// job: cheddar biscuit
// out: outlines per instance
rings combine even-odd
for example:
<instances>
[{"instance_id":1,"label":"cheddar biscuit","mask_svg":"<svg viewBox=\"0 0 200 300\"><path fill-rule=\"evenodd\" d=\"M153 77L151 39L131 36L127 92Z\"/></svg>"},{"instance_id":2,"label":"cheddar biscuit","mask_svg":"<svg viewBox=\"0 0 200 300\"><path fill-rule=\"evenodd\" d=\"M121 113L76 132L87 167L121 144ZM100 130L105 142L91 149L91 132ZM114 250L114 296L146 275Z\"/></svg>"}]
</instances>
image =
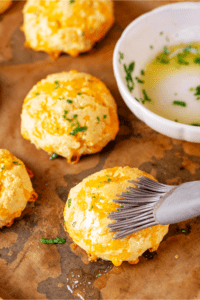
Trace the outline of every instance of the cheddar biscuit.
<instances>
[{"instance_id":1,"label":"cheddar biscuit","mask_svg":"<svg viewBox=\"0 0 200 300\"><path fill-rule=\"evenodd\" d=\"M13 156L8 150L0 149L0 229L4 226L8 226L12 225L14 219L20 216L26 205L28 201L32 202L36 200L37 195L34 191L27 171L25 166L22 161Z\"/></svg>"},{"instance_id":2,"label":"cheddar biscuit","mask_svg":"<svg viewBox=\"0 0 200 300\"><path fill-rule=\"evenodd\" d=\"M159 225L141 230L122 239L113 239L115 232L109 232L108 224L116 222L108 218L109 213L117 210L120 205L112 200L117 199L117 195L121 194L121 192L126 192L126 187L135 186L127 181L133 180L141 176L145 176L154 179L152 176L135 168L125 167L114 167L116 168L106 169L89 176L80 183L70 190L67 202L64 211L64 225L70 236L74 242L85 250L91 260L95 260L99 258L112 261L115 266L119 266L124 261L131 263L137 263L139 258L147 249L156 250L164 236L168 231L168 226Z\"/></svg>"},{"instance_id":3,"label":"cheddar biscuit","mask_svg":"<svg viewBox=\"0 0 200 300\"><path fill-rule=\"evenodd\" d=\"M44 0L28 0L23 9L24 21L22 28L25 34L26 41L24 45L38 51L42 50L50 54L52 58L56 58L63 52L70 54L72 56L77 56L79 53L89 51L97 41L98 41L105 35L112 25L114 21L113 10L113 2L110 0L58 0L54 1Z\"/></svg>"},{"instance_id":4,"label":"cheddar biscuit","mask_svg":"<svg viewBox=\"0 0 200 300\"><path fill-rule=\"evenodd\" d=\"M12 0L1 0L0 3L0 14L4 13L11 5L12 4Z\"/></svg>"},{"instance_id":5,"label":"cheddar biscuit","mask_svg":"<svg viewBox=\"0 0 200 300\"><path fill-rule=\"evenodd\" d=\"M67 158L69 163L77 163L81 155L95 153L101 150L109 141L114 139L118 131L119 124L117 115L115 102L109 91L103 83L98 79L88 74L75 71L71 71L50 75L35 85L28 94L24 101L21 117L22 121L21 126L21 132L23 137L35 144L38 149L42 149L46 151L50 154L55 153Z\"/></svg>"}]
</instances>

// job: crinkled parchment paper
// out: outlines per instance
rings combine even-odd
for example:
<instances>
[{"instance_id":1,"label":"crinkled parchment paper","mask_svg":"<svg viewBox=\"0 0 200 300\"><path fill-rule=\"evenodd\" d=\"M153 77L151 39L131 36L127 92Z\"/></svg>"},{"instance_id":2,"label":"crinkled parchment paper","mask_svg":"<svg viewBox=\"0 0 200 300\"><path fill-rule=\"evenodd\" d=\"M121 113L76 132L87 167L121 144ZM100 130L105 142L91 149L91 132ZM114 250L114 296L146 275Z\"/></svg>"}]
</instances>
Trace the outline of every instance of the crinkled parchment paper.
<instances>
[{"instance_id":1,"label":"crinkled parchment paper","mask_svg":"<svg viewBox=\"0 0 200 300\"><path fill-rule=\"evenodd\" d=\"M169 184L178 184L192 180L200 180L200 144L194 144L175 140L164 136L152 130L132 114L124 103L118 91L112 68L112 57L115 44L125 27L138 16L160 5L170 3L165 1L115 1L115 12L116 22L103 40L98 43L90 53L83 54L76 58L63 54L59 59L54 61L45 53L31 50L24 47L24 36L20 29L23 20L21 11L25 1L15 1L11 8L1 16L0 29L0 148L5 148L21 159L34 174L33 185L39 197L36 202L28 205L20 218L16 220L10 228L3 228L0 232L0 296L4 299L195 299L200 297L200 218L195 219L171 226L169 232L156 253L146 252L140 259L139 264L135 265L124 263L119 267L113 267L111 263L100 260L93 263L89 262L84 251L78 247L74 249L72 242L63 228L63 211L69 190L87 176L104 168L119 166L137 167L153 175L161 182ZM77 165L69 165L64 157L49 161L49 155L45 152L37 149L30 142L23 139L20 133L20 114L24 98L34 84L51 73L71 70L72 69L87 72L101 79L111 91L117 103L120 122L120 131L115 140L107 145L100 153L82 157ZM62 245L47 245L40 242L40 237L53 238L58 237L66 238L66 243Z\"/></svg>"}]
</instances>

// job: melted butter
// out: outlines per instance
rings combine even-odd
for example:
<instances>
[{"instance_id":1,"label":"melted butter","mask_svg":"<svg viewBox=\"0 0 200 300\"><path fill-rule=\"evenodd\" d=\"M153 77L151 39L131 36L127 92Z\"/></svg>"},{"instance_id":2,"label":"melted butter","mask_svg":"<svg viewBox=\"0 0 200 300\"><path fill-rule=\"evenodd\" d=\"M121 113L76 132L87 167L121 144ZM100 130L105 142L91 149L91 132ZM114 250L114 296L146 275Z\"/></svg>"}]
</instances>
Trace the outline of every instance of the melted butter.
<instances>
[{"instance_id":1,"label":"melted butter","mask_svg":"<svg viewBox=\"0 0 200 300\"><path fill-rule=\"evenodd\" d=\"M178 122L191 125L195 123L200 124L200 101L198 95L194 95L197 93L196 87L200 86L200 43L194 43L190 44L183 44L170 47L164 47L162 53L157 54L156 58L147 64L145 68L145 76L143 76L145 83L140 85L141 90L140 99L145 99L142 90L145 90L148 96L151 100L151 102L145 101L144 105L153 112L167 119ZM179 101L184 102L186 106L173 104L174 101Z\"/></svg>"}]
</instances>

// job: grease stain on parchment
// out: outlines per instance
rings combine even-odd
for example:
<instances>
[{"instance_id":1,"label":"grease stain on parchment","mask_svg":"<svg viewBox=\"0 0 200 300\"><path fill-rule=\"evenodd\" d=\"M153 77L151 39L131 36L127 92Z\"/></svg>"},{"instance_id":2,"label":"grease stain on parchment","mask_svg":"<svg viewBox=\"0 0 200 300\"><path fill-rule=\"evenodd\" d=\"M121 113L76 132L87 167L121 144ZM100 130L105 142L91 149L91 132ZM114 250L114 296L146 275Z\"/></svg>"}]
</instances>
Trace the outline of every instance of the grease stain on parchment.
<instances>
[{"instance_id":1,"label":"grease stain on parchment","mask_svg":"<svg viewBox=\"0 0 200 300\"><path fill-rule=\"evenodd\" d=\"M16 243L18 236L19 235L14 232L9 232L6 234L7 233L0 232L0 249L6 248L10 248L12 245Z\"/></svg>"},{"instance_id":2,"label":"grease stain on parchment","mask_svg":"<svg viewBox=\"0 0 200 300\"><path fill-rule=\"evenodd\" d=\"M91 262L85 264L80 257L75 254L71 249L71 240L66 238L66 243L62 245L57 244L56 247L59 254L62 259L60 262L61 264L61 274L56 278L49 278L39 283L38 288L38 292L46 294L47 298L56 299L101 299L101 295L98 289L94 287L93 283L95 279L104 274L108 272L112 267L112 263L101 260L99 260L95 263ZM61 225L59 236L65 236L65 231Z\"/></svg>"},{"instance_id":3,"label":"grease stain on parchment","mask_svg":"<svg viewBox=\"0 0 200 300\"><path fill-rule=\"evenodd\" d=\"M145 162L140 165L139 168L144 171L150 173L154 170L156 170L156 178L159 182L163 183L172 184L180 184L189 181L200 180L200 156L196 156L188 154L184 152L184 143L180 144L174 144L172 139L172 148L164 150L164 154L163 157L159 158L153 155L151 161ZM200 153L200 147L199 150Z\"/></svg>"},{"instance_id":4,"label":"grease stain on parchment","mask_svg":"<svg viewBox=\"0 0 200 300\"><path fill-rule=\"evenodd\" d=\"M7 263L11 263L17 259L17 254L21 251L22 251L27 240L32 234L32 229L37 226L37 216L33 215L28 215L24 216L23 220L15 220L13 225L9 228L5 227L2 228L0 234L0 256L1 258L6 260ZM8 242L6 244L6 241L10 241ZM10 239L11 236L11 241Z\"/></svg>"}]
</instances>

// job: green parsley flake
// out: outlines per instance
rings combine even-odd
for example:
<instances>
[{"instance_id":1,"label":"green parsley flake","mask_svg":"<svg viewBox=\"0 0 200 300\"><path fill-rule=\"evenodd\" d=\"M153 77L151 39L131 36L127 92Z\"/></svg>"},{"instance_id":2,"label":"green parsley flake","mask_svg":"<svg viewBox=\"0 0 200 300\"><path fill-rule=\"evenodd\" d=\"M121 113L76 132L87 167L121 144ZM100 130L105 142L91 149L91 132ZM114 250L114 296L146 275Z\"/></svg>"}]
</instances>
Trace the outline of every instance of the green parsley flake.
<instances>
[{"instance_id":1,"label":"green parsley flake","mask_svg":"<svg viewBox=\"0 0 200 300\"><path fill-rule=\"evenodd\" d=\"M56 153L54 151L50 157L51 161L52 160L58 157L58 154Z\"/></svg>"},{"instance_id":2,"label":"green parsley flake","mask_svg":"<svg viewBox=\"0 0 200 300\"><path fill-rule=\"evenodd\" d=\"M185 65L189 65L189 62L184 59L187 55L187 53L183 52L184 53L179 53L177 54L178 64Z\"/></svg>"},{"instance_id":3,"label":"green parsley flake","mask_svg":"<svg viewBox=\"0 0 200 300\"><path fill-rule=\"evenodd\" d=\"M140 73L143 77L145 75L145 71L142 69L140 72Z\"/></svg>"},{"instance_id":4,"label":"green parsley flake","mask_svg":"<svg viewBox=\"0 0 200 300\"><path fill-rule=\"evenodd\" d=\"M196 93L193 95L197 96L200 96L200 86L197 86L196 89ZM199 97L195 98L198 100L199 100Z\"/></svg>"},{"instance_id":5,"label":"green parsley flake","mask_svg":"<svg viewBox=\"0 0 200 300\"><path fill-rule=\"evenodd\" d=\"M60 100L64 100L65 99L62 95L62 97L57 98Z\"/></svg>"},{"instance_id":6,"label":"green parsley flake","mask_svg":"<svg viewBox=\"0 0 200 300\"><path fill-rule=\"evenodd\" d=\"M64 110L64 114L68 114L68 111L66 110Z\"/></svg>"},{"instance_id":7,"label":"green parsley flake","mask_svg":"<svg viewBox=\"0 0 200 300\"><path fill-rule=\"evenodd\" d=\"M178 122L178 120L176 119L173 121Z\"/></svg>"},{"instance_id":8,"label":"green parsley flake","mask_svg":"<svg viewBox=\"0 0 200 300\"><path fill-rule=\"evenodd\" d=\"M162 31L161 30L160 35L163 35L165 33Z\"/></svg>"},{"instance_id":9,"label":"green parsley flake","mask_svg":"<svg viewBox=\"0 0 200 300\"><path fill-rule=\"evenodd\" d=\"M176 100L172 102L174 106L175 105L182 106L182 107L186 107L186 102L177 100Z\"/></svg>"},{"instance_id":10,"label":"green parsley flake","mask_svg":"<svg viewBox=\"0 0 200 300\"><path fill-rule=\"evenodd\" d=\"M93 205L92 204L89 210L89 211L93 209Z\"/></svg>"},{"instance_id":11,"label":"green parsley flake","mask_svg":"<svg viewBox=\"0 0 200 300\"><path fill-rule=\"evenodd\" d=\"M168 43L170 40L168 36L165 37L167 38L165 38Z\"/></svg>"},{"instance_id":12,"label":"green parsley flake","mask_svg":"<svg viewBox=\"0 0 200 300\"><path fill-rule=\"evenodd\" d=\"M4 164L1 168L1 170L4 170L6 167Z\"/></svg>"},{"instance_id":13,"label":"green parsley flake","mask_svg":"<svg viewBox=\"0 0 200 300\"><path fill-rule=\"evenodd\" d=\"M74 228L77 222L75 220L72 224L72 225Z\"/></svg>"},{"instance_id":14,"label":"green parsley flake","mask_svg":"<svg viewBox=\"0 0 200 300\"><path fill-rule=\"evenodd\" d=\"M69 198L68 201L68 208L70 208L71 204L71 198Z\"/></svg>"},{"instance_id":15,"label":"green parsley flake","mask_svg":"<svg viewBox=\"0 0 200 300\"><path fill-rule=\"evenodd\" d=\"M40 95L40 93L36 92L35 94L36 96Z\"/></svg>"},{"instance_id":16,"label":"green parsley flake","mask_svg":"<svg viewBox=\"0 0 200 300\"><path fill-rule=\"evenodd\" d=\"M103 182L107 182L106 183L111 181L111 178L109 178L105 181Z\"/></svg>"},{"instance_id":17,"label":"green parsley flake","mask_svg":"<svg viewBox=\"0 0 200 300\"><path fill-rule=\"evenodd\" d=\"M153 49L154 48L153 45L150 45L150 49Z\"/></svg>"},{"instance_id":18,"label":"green parsley flake","mask_svg":"<svg viewBox=\"0 0 200 300\"><path fill-rule=\"evenodd\" d=\"M58 81L53 82L57 85L56 86L54 89L54 90L60 87L60 85Z\"/></svg>"},{"instance_id":19,"label":"green parsley flake","mask_svg":"<svg viewBox=\"0 0 200 300\"><path fill-rule=\"evenodd\" d=\"M119 62L121 65L121 60L124 59L124 54L123 53L119 51Z\"/></svg>"},{"instance_id":20,"label":"green parsley flake","mask_svg":"<svg viewBox=\"0 0 200 300\"><path fill-rule=\"evenodd\" d=\"M82 127L77 127L70 132L70 135L74 135L78 133L78 132L82 132L87 130L89 128L86 126Z\"/></svg>"},{"instance_id":21,"label":"green parsley flake","mask_svg":"<svg viewBox=\"0 0 200 300\"><path fill-rule=\"evenodd\" d=\"M131 62L128 66L125 64L123 65L126 75L125 79L127 84L127 88L128 88L130 92L134 89L134 84L132 76L132 72L134 71L135 63L136 62Z\"/></svg>"},{"instance_id":22,"label":"green parsley flake","mask_svg":"<svg viewBox=\"0 0 200 300\"><path fill-rule=\"evenodd\" d=\"M197 57L194 59L194 63L199 64L200 64L200 57Z\"/></svg>"},{"instance_id":23,"label":"green parsley flake","mask_svg":"<svg viewBox=\"0 0 200 300\"><path fill-rule=\"evenodd\" d=\"M22 164L16 161L13 161L13 163L17 165L21 165Z\"/></svg>"},{"instance_id":24,"label":"green parsley flake","mask_svg":"<svg viewBox=\"0 0 200 300\"><path fill-rule=\"evenodd\" d=\"M152 101L147 94L147 93L145 89L142 89L142 94L143 92L144 99L141 99L143 105L145 102L151 102Z\"/></svg>"},{"instance_id":25,"label":"green parsley flake","mask_svg":"<svg viewBox=\"0 0 200 300\"><path fill-rule=\"evenodd\" d=\"M83 94L79 92L78 94L77 92L77 95L81 95Z\"/></svg>"},{"instance_id":26,"label":"green parsley flake","mask_svg":"<svg viewBox=\"0 0 200 300\"><path fill-rule=\"evenodd\" d=\"M48 244L57 244L55 243L61 244L63 244L67 241L63 238L58 238L58 237L54 239L46 239L42 237L41 236L40 242Z\"/></svg>"},{"instance_id":27,"label":"green parsley flake","mask_svg":"<svg viewBox=\"0 0 200 300\"><path fill-rule=\"evenodd\" d=\"M73 117L75 119L79 116L76 114L74 114Z\"/></svg>"},{"instance_id":28,"label":"green parsley flake","mask_svg":"<svg viewBox=\"0 0 200 300\"><path fill-rule=\"evenodd\" d=\"M200 123L193 123L190 125L195 126L200 126Z\"/></svg>"},{"instance_id":29,"label":"green parsley flake","mask_svg":"<svg viewBox=\"0 0 200 300\"><path fill-rule=\"evenodd\" d=\"M97 116L96 118L99 124L100 121L100 118Z\"/></svg>"},{"instance_id":30,"label":"green parsley flake","mask_svg":"<svg viewBox=\"0 0 200 300\"><path fill-rule=\"evenodd\" d=\"M107 115L104 115L103 118L106 119L107 117Z\"/></svg>"},{"instance_id":31,"label":"green parsley flake","mask_svg":"<svg viewBox=\"0 0 200 300\"><path fill-rule=\"evenodd\" d=\"M165 45L163 48L163 53L167 55L168 55L170 51L169 50L168 46Z\"/></svg>"},{"instance_id":32,"label":"green parsley flake","mask_svg":"<svg viewBox=\"0 0 200 300\"><path fill-rule=\"evenodd\" d=\"M135 77L136 81L139 83L144 84L145 81L140 79L139 77Z\"/></svg>"},{"instance_id":33,"label":"green parsley flake","mask_svg":"<svg viewBox=\"0 0 200 300\"><path fill-rule=\"evenodd\" d=\"M164 45L163 50L156 58L160 63L164 64L168 64L170 63L169 54L169 50L167 46L165 46Z\"/></svg>"},{"instance_id":34,"label":"green parsley flake","mask_svg":"<svg viewBox=\"0 0 200 300\"><path fill-rule=\"evenodd\" d=\"M100 277L101 275L102 274L97 274L96 277Z\"/></svg>"},{"instance_id":35,"label":"green parsley flake","mask_svg":"<svg viewBox=\"0 0 200 300\"><path fill-rule=\"evenodd\" d=\"M76 1L74 0L70 0L69 3L72 4Z\"/></svg>"},{"instance_id":36,"label":"green parsley flake","mask_svg":"<svg viewBox=\"0 0 200 300\"><path fill-rule=\"evenodd\" d=\"M73 103L73 101L69 99L67 99L67 102L71 104Z\"/></svg>"},{"instance_id":37,"label":"green parsley flake","mask_svg":"<svg viewBox=\"0 0 200 300\"><path fill-rule=\"evenodd\" d=\"M85 32L81 32L83 33L80 35L84 36L85 34Z\"/></svg>"}]
</instances>

